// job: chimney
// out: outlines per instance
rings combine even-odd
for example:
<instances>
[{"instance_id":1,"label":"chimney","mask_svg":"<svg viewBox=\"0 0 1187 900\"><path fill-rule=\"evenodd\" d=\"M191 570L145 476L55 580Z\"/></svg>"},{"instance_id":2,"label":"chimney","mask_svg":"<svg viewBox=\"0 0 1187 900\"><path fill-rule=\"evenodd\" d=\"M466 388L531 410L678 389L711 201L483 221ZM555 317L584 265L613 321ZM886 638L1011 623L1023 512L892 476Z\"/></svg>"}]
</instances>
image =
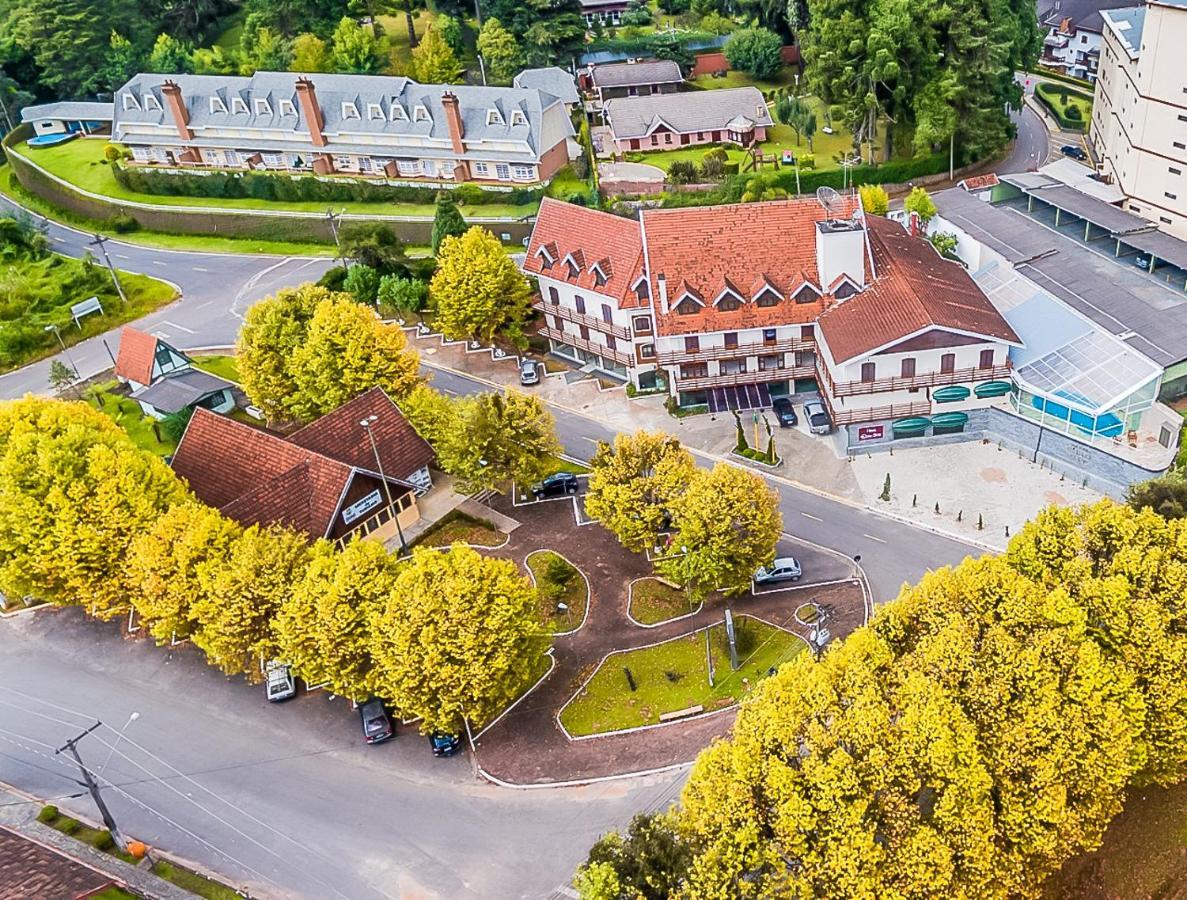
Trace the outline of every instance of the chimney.
<instances>
[{"instance_id":1,"label":"chimney","mask_svg":"<svg viewBox=\"0 0 1187 900\"><path fill-rule=\"evenodd\" d=\"M328 145L323 133L324 121L313 84L308 78L298 78L296 82L296 90L302 114L308 128L313 146L322 147Z\"/></svg>"},{"instance_id":2,"label":"chimney","mask_svg":"<svg viewBox=\"0 0 1187 900\"><path fill-rule=\"evenodd\" d=\"M171 113L179 135L183 141L193 140L193 133L189 126L189 116L178 84L170 80L166 80L161 89L167 105Z\"/></svg>"},{"instance_id":3,"label":"chimney","mask_svg":"<svg viewBox=\"0 0 1187 900\"><path fill-rule=\"evenodd\" d=\"M442 96L442 103L446 118L453 151L458 154L465 153L464 134L464 128L457 96L451 92L445 92Z\"/></svg>"},{"instance_id":4,"label":"chimney","mask_svg":"<svg viewBox=\"0 0 1187 900\"><path fill-rule=\"evenodd\" d=\"M828 292L840 275L846 275L858 287L865 287L865 236L864 223L858 219L841 220L829 219L816 222L816 259L821 291Z\"/></svg>"},{"instance_id":5,"label":"chimney","mask_svg":"<svg viewBox=\"0 0 1187 900\"><path fill-rule=\"evenodd\" d=\"M663 273L659 273L656 277L658 293L662 311L665 315L669 312L667 288L666 283L666 278Z\"/></svg>"}]
</instances>

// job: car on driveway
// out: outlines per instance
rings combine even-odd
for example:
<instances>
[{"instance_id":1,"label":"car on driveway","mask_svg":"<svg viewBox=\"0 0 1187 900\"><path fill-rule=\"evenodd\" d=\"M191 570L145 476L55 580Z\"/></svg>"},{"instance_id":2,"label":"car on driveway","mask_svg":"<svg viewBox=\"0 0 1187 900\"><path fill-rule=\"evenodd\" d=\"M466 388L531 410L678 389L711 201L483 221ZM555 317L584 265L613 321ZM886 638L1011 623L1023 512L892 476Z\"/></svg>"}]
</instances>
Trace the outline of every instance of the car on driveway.
<instances>
[{"instance_id":1,"label":"car on driveway","mask_svg":"<svg viewBox=\"0 0 1187 900\"><path fill-rule=\"evenodd\" d=\"M789 581L794 582L799 581L802 576L802 570L799 562L794 557L781 557L774 560L770 566L761 567L755 572L753 579L756 585L771 584Z\"/></svg>"},{"instance_id":2,"label":"car on driveway","mask_svg":"<svg viewBox=\"0 0 1187 900\"><path fill-rule=\"evenodd\" d=\"M1085 161L1089 158L1086 152L1082 147L1075 145L1065 145L1060 148L1061 153L1066 156L1070 157L1079 161Z\"/></svg>"},{"instance_id":3,"label":"car on driveway","mask_svg":"<svg viewBox=\"0 0 1187 900\"><path fill-rule=\"evenodd\" d=\"M292 698L296 693L295 679L292 674L291 667L286 664L274 660L268 663L266 673L266 697L269 702L280 702Z\"/></svg>"},{"instance_id":4,"label":"car on driveway","mask_svg":"<svg viewBox=\"0 0 1187 900\"><path fill-rule=\"evenodd\" d=\"M460 735L442 732L434 732L429 735L429 741L434 757L450 757L456 754L461 745Z\"/></svg>"},{"instance_id":5,"label":"car on driveway","mask_svg":"<svg viewBox=\"0 0 1187 900\"><path fill-rule=\"evenodd\" d=\"M804 413L812 434L827 434L831 432L833 427L827 411L820 400L809 400L804 403Z\"/></svg>"},{"instance_id":6,"label":"car on driveway","mask_svg":"<svg viewBox=\"0 0 1187 900\"><path fill-rule=\"evenodd\" d=\"M519 374L520 384L524 386L529 386L538 384L540 380L539 365L536 361L529 359L523 359L520 364L520 372Z\"/></svg>"},{"instance_id":7,"label":"car on driveway","mask_svg":"<svg viewBox=\"0 0 1187 900\"><path fill-rule=\"evenodd\" d=\"M388 740L394 736L395 728L391 718L382 700L373 698L358 706L365 739L368 744L377 744Z\"/></svg>"},{"instance_id":8,"label":"car on driveway","mask_svg":"<svg viewBox=\"0 0 1187 900\"><path fill-rule=\"evenodd\" d=\"M786 397L777 397L772 400L772 410L782 428L794 427L799 422L792 403L790 399Z\"/></svg>"},{"instance_id":9,"label":"car on driveway","mask_svg":"<svg viewBox=\"0 0 1187 900\"><path fill-rule=\"evenodd\" d=\"M568 472L559 472L547 477L542 481L532 485L531 492L534 498L539 499L562 496L569 494L576 494L579 487L576 475Z\"/></svg>"}]
</instances>

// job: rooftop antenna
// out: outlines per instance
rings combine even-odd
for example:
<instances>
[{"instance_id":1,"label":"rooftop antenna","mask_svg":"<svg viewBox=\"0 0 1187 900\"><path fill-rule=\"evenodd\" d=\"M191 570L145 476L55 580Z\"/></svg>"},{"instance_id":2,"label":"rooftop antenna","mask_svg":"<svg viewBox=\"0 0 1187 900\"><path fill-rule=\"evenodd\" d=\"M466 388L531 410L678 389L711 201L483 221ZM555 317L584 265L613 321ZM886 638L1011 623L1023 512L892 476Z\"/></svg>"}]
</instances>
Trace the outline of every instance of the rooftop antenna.
<instances>
[{"instance_id":1,"label":"rooftop antenna","mask_svg":"<svg viewBox=\"0 0 1187 900\"><path fill-rule=\"evenodd\" d=\"M816 191L816 197L818 202L824 210L828 221L837 218L838 212L842 207L840 194L834 189L828 186L819 186Z\"/></svg>"}]
</instances>

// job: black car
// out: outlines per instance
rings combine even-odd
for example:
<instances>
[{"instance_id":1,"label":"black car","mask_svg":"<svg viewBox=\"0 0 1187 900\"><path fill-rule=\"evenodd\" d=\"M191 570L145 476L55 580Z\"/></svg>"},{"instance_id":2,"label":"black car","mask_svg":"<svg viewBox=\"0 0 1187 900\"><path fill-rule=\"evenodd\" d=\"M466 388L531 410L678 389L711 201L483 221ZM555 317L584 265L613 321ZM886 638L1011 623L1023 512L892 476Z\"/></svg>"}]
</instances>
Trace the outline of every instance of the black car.
<instances>
[{"instance_id":1,"label":"black car","mask_svg":"<svg viewBox=\"0 0 1187 900\"><path fill-rule=\"evenodd\" d=\"M772 410L779 422L780 426L784 428L793 427L799 422L792 403L788 397L777 397L772 400Z\"/></svg>"},{"instance_id":2,"label":"black car","mask_svg":"<svg viewBox=\"0 0 1187 900\"><path fill-rule=\"evenodd\" d=\"M395 730L394 725L382 700L373 698L358 706L365 739L367 743L374 744L381 743L388 740L394 736Z\"/></svg>"},{"instance_id":3,"label":"black car","mask_svg":"<svg viewBox=\"0 0 1187 900\"><path fill-rule=\"evenodd\" d=\"M1088 159L1086 151L1082 147L1075 145L1065 145L1060 148L1062 154L1080 161L1084 161Z\"/></svg>"},{"instance_id":4,"label":"black car","mask_svg":"<svg viewBox=\"0 0 1187 900\"><path fill-rule=\"evenodd\" d=\"M434 732L429 735L429 741L434 757L450 757L456 754L461 745L460 735L441 732Z\"/></svg>"},{"instance_id":5,"label":"black car","mask_svg":"<svg viewBox=\"0 0 1187 900\"><path fill-rule=\"evenodd\" d=\"M562 496L568 494L575 494L578 490L578 483L576 475L566 472L559 472L549 476L542 481L531 486L531 494L537 499Z\"/></svg>"}]
</instances>

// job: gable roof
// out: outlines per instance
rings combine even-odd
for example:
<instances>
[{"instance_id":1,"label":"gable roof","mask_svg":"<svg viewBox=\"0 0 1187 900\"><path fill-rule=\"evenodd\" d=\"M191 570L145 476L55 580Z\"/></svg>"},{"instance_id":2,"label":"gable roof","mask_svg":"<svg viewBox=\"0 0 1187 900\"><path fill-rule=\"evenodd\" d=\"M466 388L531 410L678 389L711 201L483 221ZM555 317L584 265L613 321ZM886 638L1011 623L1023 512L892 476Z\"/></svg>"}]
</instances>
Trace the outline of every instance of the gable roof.
<instances>
[{"instance_id":1,"label":"gable roof","mask_svg":"<svg viewBox=\"0 0 1187 900\"><path fill-rule=\"evenodd\" d=\"M163 413L177 413L222 390L233 387L232 383L202 370L191 368L186 368L166 376L132 394L132 398Z\"/></svg>"},{"instance_id":2,"label":"gable roof","mask_svg":"<svg viewBox=\"0 0 1187 900\"><path fill-rule=\"evenodd\" d=\"M1019 337L959 263L943 259L926 240L908 234L899 224L878 216L865 217L877 276L869 288L825 310L817 323L835 363L843 363L932 327L1021 345Z\"/></svg>"},{"instance_id":3,"label":"gable roof","mask_svg":"<svg viewBox=\"0 0 1187 900\"><path fill-rule=\"evenodd\" d=\"M545 197L542 202L528 245L523 267L526 272L547 277L616 299L623 309L647 304L632 290L643 271L642 237L638 221ZM570 256L581 263L581 269L574 278L562 261ZM606 277L606 283L599 286L593 268L596 263ZM547 270L539 252L542 247L554 263Z\"/></svg>"},{"instance_id":4,"label":"gable roof","mask_svg":"<svg viewBox=\"0 0 1187 900\"><path fill-rule=\"evenodd\" d=\"M536 89L556 97L566 104L576 104L580 99L574 77L568 72L556 66L526 69L513 78L513 88Z\"/></svg>"},{"instance_id":5,"label":"gable roof","mask_svg":"<svg viewBox=\"0 0 1187 900\"><path fill-rule=\"evenodd\" d=\"M739 88L691 92L670 93L636 97L611 98L605 102L605 115L615 140L644 137L661 124L679 133L715 130L740 130L755 126L770 126L774 124L764 98L757 88L748 86Z\"/></svg>"},{"instance_id":6,"label":"gable roof","mask_svg":"<svg viewBox=\"0 0 1187 900\"><path fill-rule=\"evenodd\" d=\"M1075 29L1100 33L1103 25L1101 14L1103 10L1117 8L1118 0L1039 0L1037 14L1040 25L1058 28L1064 19L1068 19Z\"/></svg>"},{"instance_id":7,"label":"gable roof","mask_svg":"<svg viewBox=\"0 0 1187 900\"><path fill-rule=\"evenodd\" d=\"M976 191L998 186L1000 182L996 172L968 177L958 182L958 187L968 191Z\"/></svg>"},{"instance_id":8,"label":"gable roof","mask_svg":"<svg viewBox=\"0 0 1187 900\"><path fill-rule=\"evenodd\" d=\"M594 85L599 88L638 86L656 84L681 83L684 79L679 64L672 60L649 60L631 63L625 62L591 66L590 77Z\"/></svg>"},{"instance_id":9,"label":"gable roof","mask_svg":"<svg viewBox=\"0 0 1187 900\"><path fill-rule=\"evenodd\" d=\"M65 900L69 898L86 897L116 883L111 876L64 852L0 825L0 898L42 898L46 900Z\"/></svg>"},{"instance_id":10,"label":"gable roof","mask_svg":"<svg viewBox=\"0 0 1187 900\"><path fill-rule=\"evenodd\" d=\"M115 367L116 376L145 385L150 384L159 338L131 326L125 326L121 331L120 340Z\"/></svg>"}]
</instances>

